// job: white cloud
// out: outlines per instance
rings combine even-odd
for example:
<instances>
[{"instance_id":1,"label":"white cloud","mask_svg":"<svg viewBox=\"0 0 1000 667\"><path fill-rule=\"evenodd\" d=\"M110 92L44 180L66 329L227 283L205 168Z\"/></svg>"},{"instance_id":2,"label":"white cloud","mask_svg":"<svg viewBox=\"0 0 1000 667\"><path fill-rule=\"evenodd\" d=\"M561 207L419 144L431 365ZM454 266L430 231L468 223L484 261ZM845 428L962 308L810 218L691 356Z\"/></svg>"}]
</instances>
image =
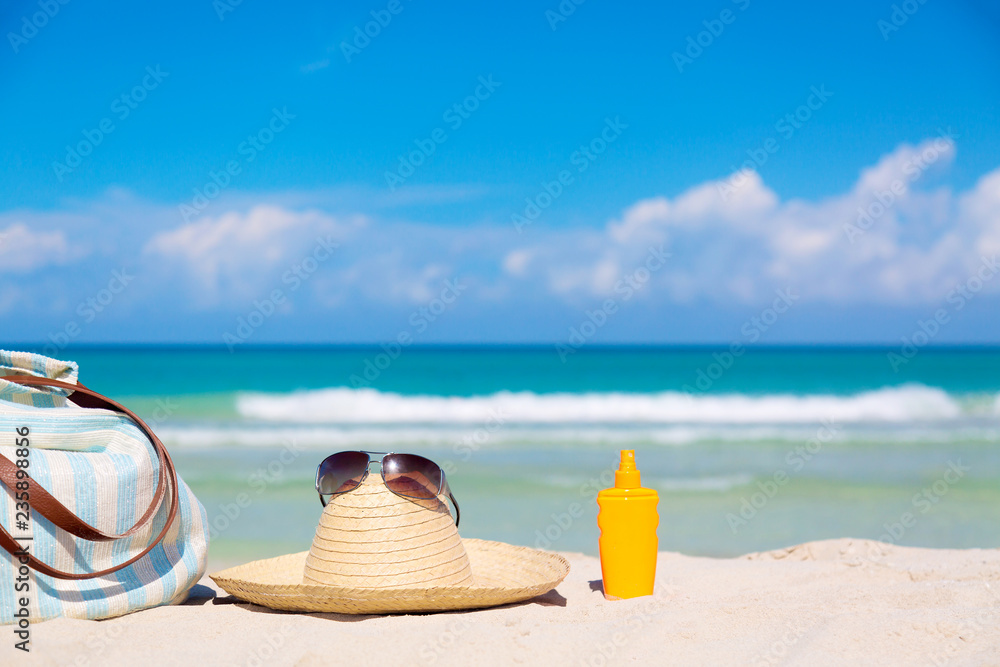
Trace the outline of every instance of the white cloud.
<instances>
[{"instance_id":1,"label":"white cloud","mask_svg":"<svg viewBox=\"0 0 1000 667\"><path fill-rule=\"evenodd\" d=\"M357 230L338 257L337 265L316 282L318 299L325 304L344 304L353 296L369 302L419 304L432 299L449 276L471 281L470 294L510 300L547 298L573 303L615 295L615 287L645 262L651 250L663 247L672 254L635 298L672 303L706 300L722 303L759 303L791 285L809 302L913 304L938 302L980 262L980 254L1000 252L1000 169L983 177L973 189L959 193L934 185L933 172L945 170L956 154L952 140L938 137L914 146L903 144L859 172L858 180L842 193L816 201L780 198L755 171L743 171L723 180L699 184L673 197L657 196L634 203L602 227L549 229L536 225L526 237L504 227L379 221ZM206 292L232 293L245 284L261 286L247 276L287 262L296 255L294 239L306 238L324 225L341 226L326 215L261 206L245 214L231 214L164 233L151 242L148 251L183 259Z\"/></svg>"},{"instance_id":2,"label":"white cloud","mask_svg":"<svg viewBox=\"0 0 1000 667\"><path fill-rule=\"evenodd\" d=\"M301 72L305 74L309 74L316 71L327 68L330 64L330 60L326 58L306 64L306 65L301 66Z\"/></svg>"},{"instance_id":3,"label":"white cloud","mask_svg":"<svg viewBox=\"0 0 1000 667\"><path fill-rule=\"evenodd\" d=\"M230 212L215 218L209 218L156 234L145 246L144 253L155 261L165 261L174 275L188 276L194 284L200 305L212 305L227 297L256 297L271 284L280 287L276 280L308 257L322 238L338 242L354 230L366 224L360 216L344 223L318 211L295 212L272 206L260 205L245 213Z\"/></svg>"},{"instance_id":4,"label":"white cloud","mask_svg":"<svg viewBox=\"0 0 1000 667\"><path fill-rule=\"evenodd\" d=\"M959 201L959 211L962 218L968 220L977 235L976 244L976 252L986 255L1000 254L1000 168L980 179L972 191L963 195Z\"/></svg>"},{"instance_id":5,"label":"white cloud","mask_svg":"<svg viewBox=\"0 0 1000 667\"><path fill-rule=\"evenodd\" d=\"M891 153L882 157L876 165L863 169L853 191L856 196L865 197L874 192L890 189L895 181L901 181L905 188L920 179L925 172L940 171L952 163L955 156L955 143L949 136L944 135L925 141L917 146L902 144Z\"/></svg>"},{"instance_id":6,"label":"white cloud","mask_svg":"<svg viewBox=\"0 0 1000 667\"><path fill-rule=\"evenodd\" d=\"M355 308L363 303L407 310L432 300L450 277L470 286L461 303L488 302L491 308L518 308L528 301L579 306L591 299L615 296L615 286L646 262L651 250L663 246L671 255L636 295L635 300L656 303L710 302L756 304L772 299L774 290L794 286L804 302L840 304L879 303L891 305L940 304L948 292L980 265L982 255L1000 254L1000 168L981 177L974 186L956 193L938 178L955 158L955 144L939 137L915 146L902 145L859 172L857 181L836 195L816 200L780 198L757 172L742 172L724 180L700 183L672 197L655 196L632 203L604 225L560 228L535 225L519 236L510 225L413 222L387 217L401 210L378 203L374 220L350 212L363 209L363 197L321 205L344 213L335 215L319 210L319 202L278 194L267 205L225 204L231 212L178 226L174 209L119 205L117 200L86 213L86 228L68 212L58 219L37 214L0 214L0 229L8 225L0 250L0 271L26 272L75 259L80 238L93 246L94 266L77 262L70 270L105 276L106 266L136 261L145 301L178 294L181 311L247 304L287 285L281 276L312 253L318 238L332 237L340 246L288 308ZM21 298L44 302L47 287L25 279ZM983 291L1000 291L1000 281L989 281ZM145 220L146 228L132 224L134 218Z\"/></svg>"},{"instance_id":7,"label":"white cloud","mask_svg":"<svg viewBox=\"0 0 1000 667\"><path fill-rule=\"evenodd\" d=\"M533 253L529 250L518 249L511 252L506 255L503 261L503 268L509 274L515 276L524 276L532 259Z\"/></svg>"},{"instance_id":8,"label":"white cloud","mask_svg":"<svg viewBox=\"0 0 1000 667\"><path fill-rule=\"evenodd\" d=\"M83 255L84 250L72 248L63 231L33 232L24 223L15 223L4 230L0 230L0 272L19 273L27 273L47 266L64 264Z\"/></svg>"},{"instance_id":9,"label":"white cloud","mask_svg":"<svg viewBox=\"0 0 1000 667\"><path fill-rule=\"evenodd\" d=\"M287 307L314 302L330 307L346 303L352 295L368 302L421 305L431 300L441 291L444 281L454 275L451 258L462 254L476 234L459 234L436 226L401 223L375 225L363 216L336 218L316 210L300 211L272 205L260 205L246 212L230 212L156 234L144 247L145 256L163 264L163 278L185 276L192 300L201 308L264 297L275 287L288 292L308 284L312 297L297 297ZM337 242L336 254L299 282L287 275L310 256L321 238Z\"/></svg>"},{"instance_id":10,"label":"white cloud","mask_svg":"<svg viewBox=\"0 0 1000 667\"><path fill-rule=\"evenodd\" d=\"M350 268L341 281L341 289L350 286L368 301L412 304L425 304L436 296L445 280L452 276L452 270L440 251L427 257L415 256L406 249L406 236L395 239L399 245L380 252L366 252L361 248L346 249L344 259Z\"/></svg>"},{"instance_id":11,"label":"white cloud","mask_svg":"<svg viewBox=\"0 0 1000 667\"><path fill-rule=\"evenodd\" d=\"M621 219L610 223L608 229L610 237L620 244L645 235L660 237L656 230L668 230L705 229L709 227L726 227L734 229L749 229L754 227L778 205L778 197L774 192L765 187L759 174L753 171L744 171L733 175L731 190L724 196L720 194L720 183L711 182L698 185L684 192L672 201L664 197L659 197L643 200L626 209Z\"/></svg>"},{"instance_id":12,"label":"white cloud","mask_svg":"<svg viewBox=\"0 0 1000 667\"><path fill-rule=\"evenodd\" d=\"M742 172L722 181L699 184L674 198L656 197L634 203L600 232L580 231L550 232L539 245L515 247L506 257L541 257L516 273L521 280L542 279L554 295L607 296L616 280L640 265L650 246L665 242L674 255L666 267L651 279L649 291L674 302L700 298L751 303L768 297L773 290L793 285L810 301L846 303L866 302L907 303L938 302L982 261L979 256L1000 253L1000 169L984 176L972 190L956 195L947 188L930 189L931 172L944 170L954 159L955 145L949 138L941 137L913 146L903 144L860 173L858 181L845 193L819 201L781 200L755 172ZM988 290L1000 290L999 282Z\"/></svg>"}]
</instances>

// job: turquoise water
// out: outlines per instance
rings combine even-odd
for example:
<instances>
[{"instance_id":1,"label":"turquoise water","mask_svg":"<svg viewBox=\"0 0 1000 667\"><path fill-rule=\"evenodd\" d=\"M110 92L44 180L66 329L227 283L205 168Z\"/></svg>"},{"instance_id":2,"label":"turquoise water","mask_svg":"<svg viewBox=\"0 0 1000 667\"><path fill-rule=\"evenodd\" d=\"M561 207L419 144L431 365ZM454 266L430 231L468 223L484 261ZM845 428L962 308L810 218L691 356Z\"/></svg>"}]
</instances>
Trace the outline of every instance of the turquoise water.
<instances>
[{"instance_id":1,"label":"turquoise water","mask_svg":"<svg viewBox=\"0 0 1000 667\"><path fill-rule=\"evenodd\" d=\"M530 348L405 348L367 385L384 392L467 396L501 391L566 392L650 392L681 389L686 383L697 389L698 371L708 369L724 351L711 348L624 348L582 349L562 362L553 347ZM374 363L383 352L377 348L258 348L228 353L224 348L130 349L77 349L67 356L81 363L82 373L91 384L107 383L120 393L132 395L172 395L229 393L239 391L288 391L301 388L315 389L349 385L352 374L364 380L367 360ZM828 393L841 395L909 383L918 383L955 393L1000 391L1000 349L924 350L894 371L884 349L755 348L732 360L732 366L710 387L710 393Z\"/></svg>"},{"instance_id":2,"label":"turquoise water","mask_svg":"<svg viewBox=\"0 0 1000 667\"><path fill-rule=\"evenodd\" d=\"M635 448L645 484L660 491L660 548L699 554L732 555L830 537L871 537L905 544L945 547L1000 547L1000 350L922 350L895 371L883 349L752 349L734 358L714 349L582 349L562 362L553 348L434 348L394 350L366 349L252 349L230 354L224 349L79 349L62 355L80 363L82 382L129 404L151 421L174 455L180 472L202 500L215 527L211 556L216 565L307 548L321 508L311 485L316 463L330 452L357 448L419 452L443 464L462 507L462 535L596 554L596 489L608 485L620 448Z\"/></svg>"}]
</instances>

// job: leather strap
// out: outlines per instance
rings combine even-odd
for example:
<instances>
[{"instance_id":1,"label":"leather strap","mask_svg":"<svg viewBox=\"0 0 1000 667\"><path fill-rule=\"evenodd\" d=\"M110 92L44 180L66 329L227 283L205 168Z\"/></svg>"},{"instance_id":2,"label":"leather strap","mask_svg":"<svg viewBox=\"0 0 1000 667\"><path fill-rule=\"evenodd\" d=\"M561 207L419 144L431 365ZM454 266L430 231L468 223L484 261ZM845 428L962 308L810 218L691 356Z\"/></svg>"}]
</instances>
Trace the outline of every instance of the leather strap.
<instances>
[{"instance_id":1,"label":"leather strap","mask_svg":"<svg viewBox=\"0 0 1000 667\"><path fill-rule=\"evenodd\" d=\"M126 538L142 530L152 522L163 502L166 490L170 489L169 509L167 519L160 533L142 552L125 562L104 570L86 573L70 573L57 570L30 555L24 556L18 543L0 524L0 547L21 559L27 559L27 564L38 572L58 579L77 580L96 578L119 571L144 557L163 540L175 519L179 504L177 475L171 458L160 440L144 422L129 409L79 384L71 384L47 378L28 375L13 375L0 378L26 386L38 386L62 388L72 392L66 397L79 407L108 409L128 416L152 443L160 465L160 473L154 496L148 508L132 527L120 534L108 534L88 524L70 511L29 476L17 479L17 466L0 453L0 481L15 493L17 482L27 482L31 507L58 527L82 539L103 542Z\"/></svg>"}]
</instances>

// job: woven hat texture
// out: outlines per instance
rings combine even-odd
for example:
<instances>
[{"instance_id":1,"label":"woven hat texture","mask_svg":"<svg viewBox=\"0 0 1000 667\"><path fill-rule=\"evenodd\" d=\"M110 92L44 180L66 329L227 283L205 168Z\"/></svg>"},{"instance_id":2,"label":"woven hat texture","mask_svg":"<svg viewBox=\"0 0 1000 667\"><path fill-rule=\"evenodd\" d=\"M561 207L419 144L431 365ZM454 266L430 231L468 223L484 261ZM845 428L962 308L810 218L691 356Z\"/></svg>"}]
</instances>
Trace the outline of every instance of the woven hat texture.
<instances>
[{"instance_id":1,"label":"woven hat texture","mask_svg":"<svg viewBox=\"0 0 1000 667\"><path fill-rule=\"evenodd\" d=\"M380 476L370 474L361 486L351 492L334 496L324 509L304 569L303 583L337 586L381 588L458 585L471 582L472 574L465 550L447 506L440 499L418 500L400 497L387 489Z\"/></svg>"},{"instance_id":2,"label":"woven hat texture","mask_svg":"<svg viewBox=\"0 0 1000 667\"><path fill-rule=\"evenodd\" d=\"M331 612L353 614L423 612L479 608L524 601L553 589L569 574L569 563L557 554L497 542L460 538L446 504L439 499L421 500L402 498L388 491L379 475L370 475L358 489L334 497L323 510L310 551L256 561L211 575L216 584L236 598L275 609L305 612Z\"/></svg>"}]
</instances>

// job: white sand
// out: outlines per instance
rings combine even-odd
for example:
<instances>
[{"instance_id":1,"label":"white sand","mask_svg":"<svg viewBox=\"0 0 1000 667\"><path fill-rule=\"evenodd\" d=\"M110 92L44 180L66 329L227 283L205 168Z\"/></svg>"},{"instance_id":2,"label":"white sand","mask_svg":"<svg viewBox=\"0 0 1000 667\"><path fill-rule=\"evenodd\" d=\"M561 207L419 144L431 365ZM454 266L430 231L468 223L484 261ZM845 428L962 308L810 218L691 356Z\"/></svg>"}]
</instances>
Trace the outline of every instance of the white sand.
<instances>
[{"instance_id":1,"label":"white sand","mask_svg":"<svg viewBox=\"0 0 1000 667\"><path fill-rule=\"evenodd\" d=\"M181 606L154 609L103 622L60 619L33 626L31 660L13 649L9 628L0 650L0 664L93 665L433 665L502 664L590 665L621 664L738 665L1000 665L1000 550L937 550L896 547L860 540L841 539L807 544L785 550L730 559L699 558L661 552L655 596L607 603L599 591L600 567L596 558L566 553L573 570L557 591L525 604L471 612L399 616L353 616L281 613L233 601L206 579L194 593L203 597Z\"/></svg>"}]
</instances>

